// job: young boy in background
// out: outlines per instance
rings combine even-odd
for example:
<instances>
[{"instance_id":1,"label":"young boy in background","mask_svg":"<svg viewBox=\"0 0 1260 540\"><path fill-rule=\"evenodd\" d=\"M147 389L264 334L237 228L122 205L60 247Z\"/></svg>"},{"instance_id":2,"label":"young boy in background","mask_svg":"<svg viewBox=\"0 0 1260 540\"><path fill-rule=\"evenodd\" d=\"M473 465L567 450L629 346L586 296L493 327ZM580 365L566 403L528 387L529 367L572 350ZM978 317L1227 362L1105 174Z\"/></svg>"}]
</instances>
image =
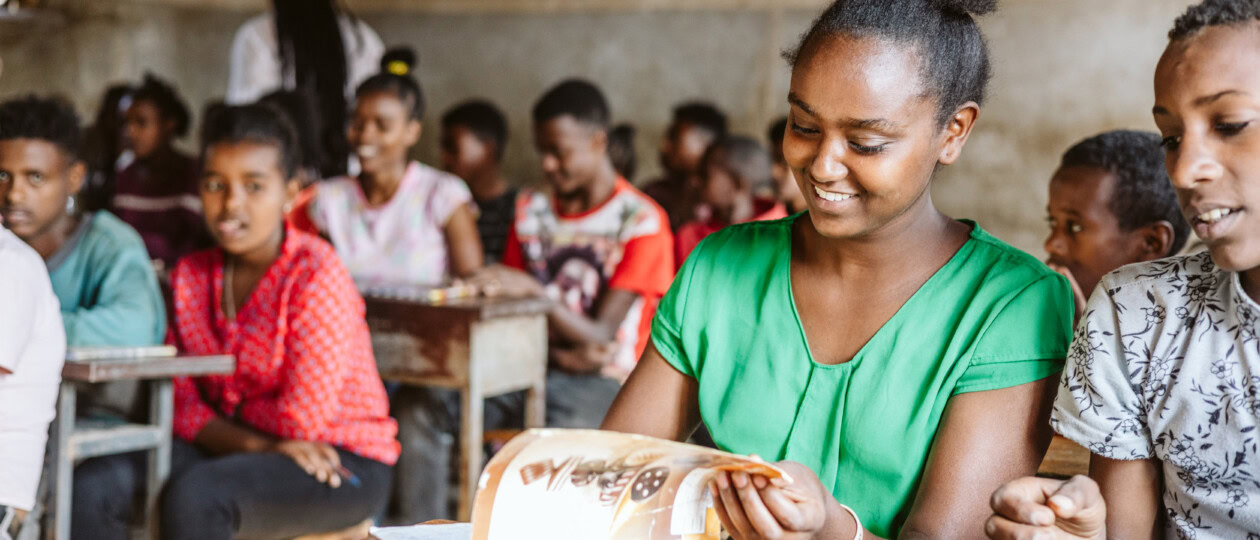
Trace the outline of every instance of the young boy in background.
<instances>
[{"instance_id":1,"label":"young boy in background","mask_svg":"<svg viewBox=\"0 0 1260 540\"><path fill-rule=\"evenodd\" d=\"M1051 179L1049 188L1048 221L1051 231L1045 242L1049 266L1067 277L1073 286L1077 320L1084 311L1087 299L1103 276L1124 265L1161 259L1179 253L1189 237L1189 226L1182 216L1177 197L1165 168L1164 155L1158 134L1139 131L1118 130L1103 133L1078 142L1064 154L1060 166Z\"/></svg>"},{"instance_id":2,"label":"young boy in background","mask_svg":"<svg viewBox=\"0 0 1260 540\"><path fill-rule=\"evenodd\" d=\"M726 135L727 121L726 115L710 103L691 102L679 105L673 111L673 117L660 149L660 158L664 177L645 186L643 192L651 197L664 208L669 217L671 230L675 231L683 224L695 218L698 204L699 164L709 146Z\"/></svg>"},{"instance_id":3,"label":"young boy in background","mask_svg":"<svg viewBox=\"0 0 1260 540\"><path fill-rule=\"evenodd\" d=\"M690 253L706 236L731 224L784 218L789 215L781 202L757 197L754 193L773 182L771 160L768 152L754 139L743 136L731 136L720 140L711 146L701 162L702 181L699 199L710 208L710 218L703 220L695 220L682 226L677 233L675 257L675 264L680 267Z\"/></svg>"},{"instance_id":4,"label":"young boy in background","mask_svg":"<svg viewBox=\"0 0 1260 540\"><path fill-rule=\"evenodd\" d=\"M785 135L787 121L786 117L781 117L769 126L767 133L773 163L772 169L775 191L779 200L784 204L788 213L793 214L806 210L806 201L785 159L782 148Z\"/></svg>"},{"instance_id":5,"label":"young boy in background","mask_svg":"<svg viewBox=\"0 0 1260 540\"><path fill-rule=\"evenodd\" d=\"M446 112L441 119L441 145L443 170L465 180L478 208L477 227L481 240L485 264L494 264L502 258L511 224L515 216L515 205L518 189L509 184L502 171L502 161L508 138L507 124L504 114L493 104L484 100L470 100L457 105Z\"/></svg>"}]
</instances>

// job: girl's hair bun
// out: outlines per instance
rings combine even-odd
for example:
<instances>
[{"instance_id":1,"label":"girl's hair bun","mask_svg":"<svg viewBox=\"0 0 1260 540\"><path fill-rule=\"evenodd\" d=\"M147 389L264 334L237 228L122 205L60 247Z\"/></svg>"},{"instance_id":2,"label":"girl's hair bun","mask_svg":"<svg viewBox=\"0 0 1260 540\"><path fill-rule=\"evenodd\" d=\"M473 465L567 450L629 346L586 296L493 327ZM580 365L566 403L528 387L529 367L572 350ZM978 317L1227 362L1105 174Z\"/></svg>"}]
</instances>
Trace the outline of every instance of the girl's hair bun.
<instances>
[{"instance_id":1,"label":"girl's hair bun","mask_svg":"<svg viewBox=\"0 0 1260 540\"><path fill-rule=\"evenodd\" d=\"M986 15L996 11L998 0L932 0L932 3L939 9L948 13L959 15L966 15L976 17Z\"/></svg>"},{"instance_id":2,"label":"girl's hair bun","mask_svg":"<svg viewBox=\"0 0 1260 540\"><path fill-rule=\"evenodd\" d=\"M381 71L400 76L414 76L413 72L417 61L417 54L409 47L401 46L392 48L386 51L381 59L380 65Z\"/></svg>"}]
</instances>

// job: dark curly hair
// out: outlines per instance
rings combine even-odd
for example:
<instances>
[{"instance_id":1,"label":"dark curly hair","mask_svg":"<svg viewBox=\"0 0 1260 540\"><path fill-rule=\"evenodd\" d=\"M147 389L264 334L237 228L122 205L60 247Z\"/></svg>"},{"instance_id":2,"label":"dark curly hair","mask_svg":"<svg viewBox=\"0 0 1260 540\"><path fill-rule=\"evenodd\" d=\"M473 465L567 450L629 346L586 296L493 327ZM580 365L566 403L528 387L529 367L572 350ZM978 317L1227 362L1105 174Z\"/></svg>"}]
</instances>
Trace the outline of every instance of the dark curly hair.
<instances>
[{"instance_id":1,"label":"dark curly hair","mask_svg":"<svg viewBox=\"0 0 1260 540\"><path fill-rule=\"evenodd\" d=\"M79 120L72 105L66 100L56 97L41 98L33 95L8 100L0 104L0 141L19 139L34 139L53 143L75 161L80 147L81 131Z\"/></svg>"},{"instance_id":2,"label":"dark curly hair","mask_svg":"<svg viewBox=\"0 0 1260 540\"><path fill-rule=\"evenodd\" d=\"M784 56L794 68L824 42L824 38L837 35L884 38L913 47L922 55L922 73L925 86L938 103L937 124L943 126L958 107L968 102L983 103L991 71L988 47L974 18L996 10L997 0L837 0L814 21L795 49L787 51Z\"/></svg>"},{"instance_id":3,"label":"dark curly hair","mask_svg":"<svg viewBox=\"0 0 1260 540\"><path fill-rule=\"evenodd\" d=\"M508 131L506 118L502 111L489 101L482 99L474 99L457 104L446 112L441 119L441 127L446 128L461 126L466 128L480 140L494 146L495 159L501 161L507 144Z\"/></svg>"},{"instance_id":4,"label":"dark curly hair","mask_svg":"<svg viewBox=\"0 0 1260 540\"><path fill-rule=\"evenodd\" d=\"M1191 37L1203 29L1212 26L1237 24L1260 19L1260 0L1205 0L1199 4L1189 7L1186 12L1177 19L1168 35L1170 41L1177 41Z\"/></svg>"},{"instance_id":5,"label":"dark curly hair","mask_svg":"<svg viewBox=\"0 0 1260 540\"><path fill-rule=\"evenodd\" d=\"M1179 253L1189 237L1189 226L1182 215L1178 201L1165 167L1164 151L1160 144L1161 138L1157 133L1128 130L1117 130L1103 133L1083 140L1074 145L1062 156L1061 167L1090 167L1104 170L1116 177L1108 205L1123 230L1129 231L1160 221L1166 221L1173 226L1174 236L1170 253Z\"/></svg>"},{"instance_id":6,"label":"dark curly hair","mask_svg":"<svg viewBox=\"0 0 1260 540\"><path fill-rule=\"evenodd\" d=\"M563 116L570 116L578 121L606 132L610 124L611 113L608 103L602 92L591 82L579 79L568 79L549 89L536 103L532 111L533 121L538 124Z\"/></svg>"},{"instance_id":7,"label":"dark curly hair","mask_svg":"<svg viewBox=\"0 0 1260 540\"><path fill-rule=\"evenodd\" d=\"M248 142L275 146L280 152L280 165L286 179L294 178L301 163L300 144L292 122L284 111L270 104L255 103L241 106L225 106L215 111L207 120L202 133L203 137L202 156L203 162L208 149L217 144Z\"/></svg>"},{"instance_id":8,"label":"dark curly hair","mask_svg":"<svg viewBox=\"0 0 1260 540\"><path fill-rule=\"evenodd\" d=\"M168 120L174 123L173 135L177 138L185 136L189 130L191 117L189 109L177 92L170 84L150 73L146 73L142 83L136 90L132 96L133 104L142 101L146 101L154 105L164 120Z\"/></svg>"},{"instance_id":9,"label":"dark curly hair","mask_svg":"<svg viewBox=\"0 0 1260 540\"><path fill-rule=\"evenodd\" d=\"M713 104L705 102L687 102L674 107L672 120L674 124L686 123L707 132L715 139L726 137L728 125L727 116Z\"/></svg>"}]
</instances>

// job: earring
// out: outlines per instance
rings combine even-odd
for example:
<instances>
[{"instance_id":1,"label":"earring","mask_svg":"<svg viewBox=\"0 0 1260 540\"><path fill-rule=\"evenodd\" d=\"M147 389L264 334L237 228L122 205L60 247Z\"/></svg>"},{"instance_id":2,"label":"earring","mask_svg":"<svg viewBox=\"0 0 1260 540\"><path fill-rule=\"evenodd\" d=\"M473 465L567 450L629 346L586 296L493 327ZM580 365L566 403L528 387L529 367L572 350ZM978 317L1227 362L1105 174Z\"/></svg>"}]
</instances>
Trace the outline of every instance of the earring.
<instances>
[{"instance_id":1,"label":"earring","mask_svg":"<svg viewBox=\"0 0 1260 540\"><path fill-rule=\"evenodd\" d=\"M67 215L74 215L76 208L76 202L74 196L70 196L66 198L65 211Z\"/></svg>"}]
</instances>

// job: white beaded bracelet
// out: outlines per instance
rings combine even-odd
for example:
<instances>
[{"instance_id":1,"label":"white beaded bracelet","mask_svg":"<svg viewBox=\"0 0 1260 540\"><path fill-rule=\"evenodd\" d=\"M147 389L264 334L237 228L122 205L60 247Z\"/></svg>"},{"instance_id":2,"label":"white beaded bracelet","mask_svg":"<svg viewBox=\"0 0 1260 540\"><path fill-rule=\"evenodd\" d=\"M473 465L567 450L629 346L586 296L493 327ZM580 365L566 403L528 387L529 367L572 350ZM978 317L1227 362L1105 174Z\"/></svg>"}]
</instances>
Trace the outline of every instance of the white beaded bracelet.
<instances>
[{"instance_id":1,"label":"white beaded bracelet","mask_svg":"<svg viewBox=\"0 0 1260 540\"><path fill-rule=\"evenodd\" d=\"M864 536L864 529L860 520L860 519L854 510L844 504L840 504L840 507L850 514L854 519L856 526L855 534L852 540L863 540Z\"/></svg>"}]
</instances>

